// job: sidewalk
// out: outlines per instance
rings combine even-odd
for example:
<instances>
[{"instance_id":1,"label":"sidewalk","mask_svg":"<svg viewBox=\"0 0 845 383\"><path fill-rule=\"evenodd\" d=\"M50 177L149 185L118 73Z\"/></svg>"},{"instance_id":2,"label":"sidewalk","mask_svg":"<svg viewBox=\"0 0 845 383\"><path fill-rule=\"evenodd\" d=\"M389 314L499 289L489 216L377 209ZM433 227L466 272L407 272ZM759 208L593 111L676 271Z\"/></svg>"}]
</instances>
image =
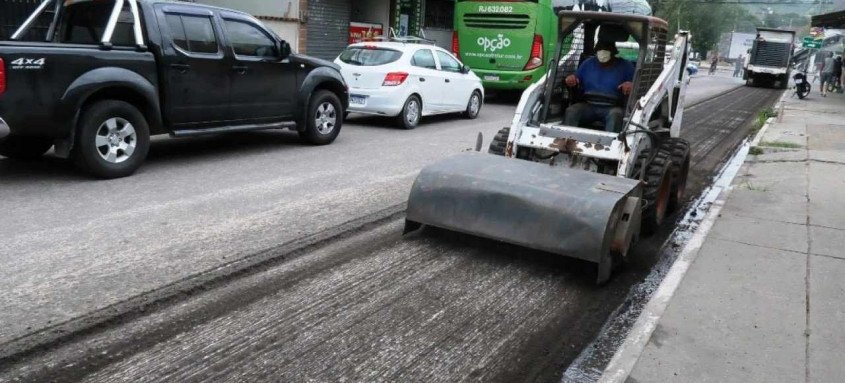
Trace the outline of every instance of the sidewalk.
<instances>
[{"instance_id":1,"label":"sidewalk","mask_svg":"<svg viewBox=\"0 0 845 383\"><path fill-rule=\"evenodd\" d=\"M629 375L627 382L836 382L845 379L845 236L845 96L834 94L823 99L816 91L806 100L786 97L782 121L772 123L764 132L758 144L763 153L753 149L734 180L723 206L674 294Z\"/></svg>"}]
</instances>

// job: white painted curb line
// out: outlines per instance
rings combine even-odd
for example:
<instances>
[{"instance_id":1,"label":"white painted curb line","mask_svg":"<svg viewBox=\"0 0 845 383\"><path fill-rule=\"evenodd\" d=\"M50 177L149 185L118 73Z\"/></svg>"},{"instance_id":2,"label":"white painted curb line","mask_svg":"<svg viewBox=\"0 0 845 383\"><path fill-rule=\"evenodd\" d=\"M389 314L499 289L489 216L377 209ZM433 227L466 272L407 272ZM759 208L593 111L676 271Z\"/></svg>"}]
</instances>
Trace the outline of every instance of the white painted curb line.
<instances>
[{"instance_id":1,"label":"white painted curb line","mask_svg":"<svg viewBox=\"0 0 845 383\"><path fill-rule=\"evenodd\" d=\"M685 246L631 329L623 344L619 347L598 381L600 383L624 383L632 372L644 349L651 337L661 317L664 313L670 301L690 267L697 257L707 235L718 218L730 192L733 180L746 159L750 148L759 144L764 134L776 119L770 117L751 142L745 143L725 167L717 182L706 194L719 193L708 210L707 214ZM779 102L784 99L786 91Z\"/></svg>"},{"instance_id":2,"label":"white painted curb line","mask_svg":"<svg viewBox=\"0 0 845 383\"><path fill-rule=\"evenodd\" d=\"M646 305L623 343L614 355L598 382L603 383L623 383L633 370L660 319L683 278L691 265L695 260L710 230L718 217L725 202L729 190L725 189L720 192L718 199L714 201L700 225L686 245L652 297ZM747 147L741 149L747 153ZM735 174L729 177L732 181Z\"/></svg>"}]
</instances>

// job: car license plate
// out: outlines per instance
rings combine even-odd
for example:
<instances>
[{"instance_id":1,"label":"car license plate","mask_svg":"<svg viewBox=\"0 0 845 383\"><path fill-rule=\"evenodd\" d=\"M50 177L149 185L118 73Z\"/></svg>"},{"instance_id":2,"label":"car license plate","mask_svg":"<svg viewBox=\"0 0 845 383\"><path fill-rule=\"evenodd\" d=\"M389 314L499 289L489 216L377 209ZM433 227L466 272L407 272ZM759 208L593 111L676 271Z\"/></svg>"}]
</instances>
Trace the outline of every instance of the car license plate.
<instances>
[{"instance_id":1,"label":"car license plate","mask_svg":"<svg viewBox=\"0 0 845 383\"><path fill-rule=\"evenodd\" d=\"M501 78L497 75L484 75L483 79L487 81L499 81L500 79Z\"/></svg>"},{"instance_id":2,"label":"car license plate","mask_svg":"<svg viewBox=\"0 0 845 383\"><path fill-rule=\"evenodd\" d=\"M357 95L350 95L350 103L353 104L360 105L364 105L366 102L367 96Z\"/></svg>"}]
</instances>

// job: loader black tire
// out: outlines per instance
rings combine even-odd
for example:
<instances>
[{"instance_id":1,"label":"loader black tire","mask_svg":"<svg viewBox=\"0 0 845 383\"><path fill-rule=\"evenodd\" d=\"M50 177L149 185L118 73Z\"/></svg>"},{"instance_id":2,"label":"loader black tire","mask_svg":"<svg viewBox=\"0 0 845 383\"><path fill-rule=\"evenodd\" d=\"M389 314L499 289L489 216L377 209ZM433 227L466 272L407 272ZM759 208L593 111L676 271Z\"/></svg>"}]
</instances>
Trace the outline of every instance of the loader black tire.
<instances>
[{"instance_id":1,"label":"loader black tire","mask_svg":"<svg viewBox=\"0 0 845 383\"><path fill-rule=\"evenodd\" d=\"M684 202L686 195L686 187L690 166L690 146L687 141L679 138L671 138L663 141L660 148L670 153L672 177L672 189L669 204L669 213L674 212L678 210Z\"/></svg>"},{"instance_id":2,"label":"loader black tire","mask_svg":"<svg viewBox=\"0 0 845 383\"><path fill-rule=\"evenodd\" d=\"M645 235L649 235L654 234L663 223L669 212L669 202L671 198L672 178L672 168L671 153L665 150L659 150L651 162L647 164L643 180L645 184L643 187L643 197L646 207L643 213L641 224L641 232ZM646 149L639 154L634 172L635 174L639 174L639 167L648 161L652 154L651 149Z\"/></svg>"},{"instance_id":3,"label":"loader black tire","mask_svg":"<svg viewBox=\"0 0 845 383\"><path fill-rule=\"evenodd\" d=\"M505 127L499 130L499 131L493 138L488 149L488 153L496 155L504 156L506 148L509 135L510 127Z\"/></svg>"}]
</instances>

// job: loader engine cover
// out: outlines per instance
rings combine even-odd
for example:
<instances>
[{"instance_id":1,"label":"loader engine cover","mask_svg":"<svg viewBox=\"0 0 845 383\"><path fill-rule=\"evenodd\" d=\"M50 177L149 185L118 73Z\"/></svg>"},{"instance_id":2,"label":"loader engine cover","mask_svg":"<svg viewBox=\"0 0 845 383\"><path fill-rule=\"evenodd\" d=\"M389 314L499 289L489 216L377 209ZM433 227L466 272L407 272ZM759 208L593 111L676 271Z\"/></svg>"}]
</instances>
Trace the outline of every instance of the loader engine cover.
<instances>
[{"instance_id":1,"label":"loader engine cover","mask_svg":"<svg viewBox=\"0 0 845 383\"><path fill-rule=\"evenodd\" d=\"M506 242L602 264L608 262L612 248L624 253L631 238L638 235L641 191L640 181L607 175L478 153L464 153L446 159L423 169L413 185L408 201L406 229L423 224Z\"/></svg>"}]
</instances>

